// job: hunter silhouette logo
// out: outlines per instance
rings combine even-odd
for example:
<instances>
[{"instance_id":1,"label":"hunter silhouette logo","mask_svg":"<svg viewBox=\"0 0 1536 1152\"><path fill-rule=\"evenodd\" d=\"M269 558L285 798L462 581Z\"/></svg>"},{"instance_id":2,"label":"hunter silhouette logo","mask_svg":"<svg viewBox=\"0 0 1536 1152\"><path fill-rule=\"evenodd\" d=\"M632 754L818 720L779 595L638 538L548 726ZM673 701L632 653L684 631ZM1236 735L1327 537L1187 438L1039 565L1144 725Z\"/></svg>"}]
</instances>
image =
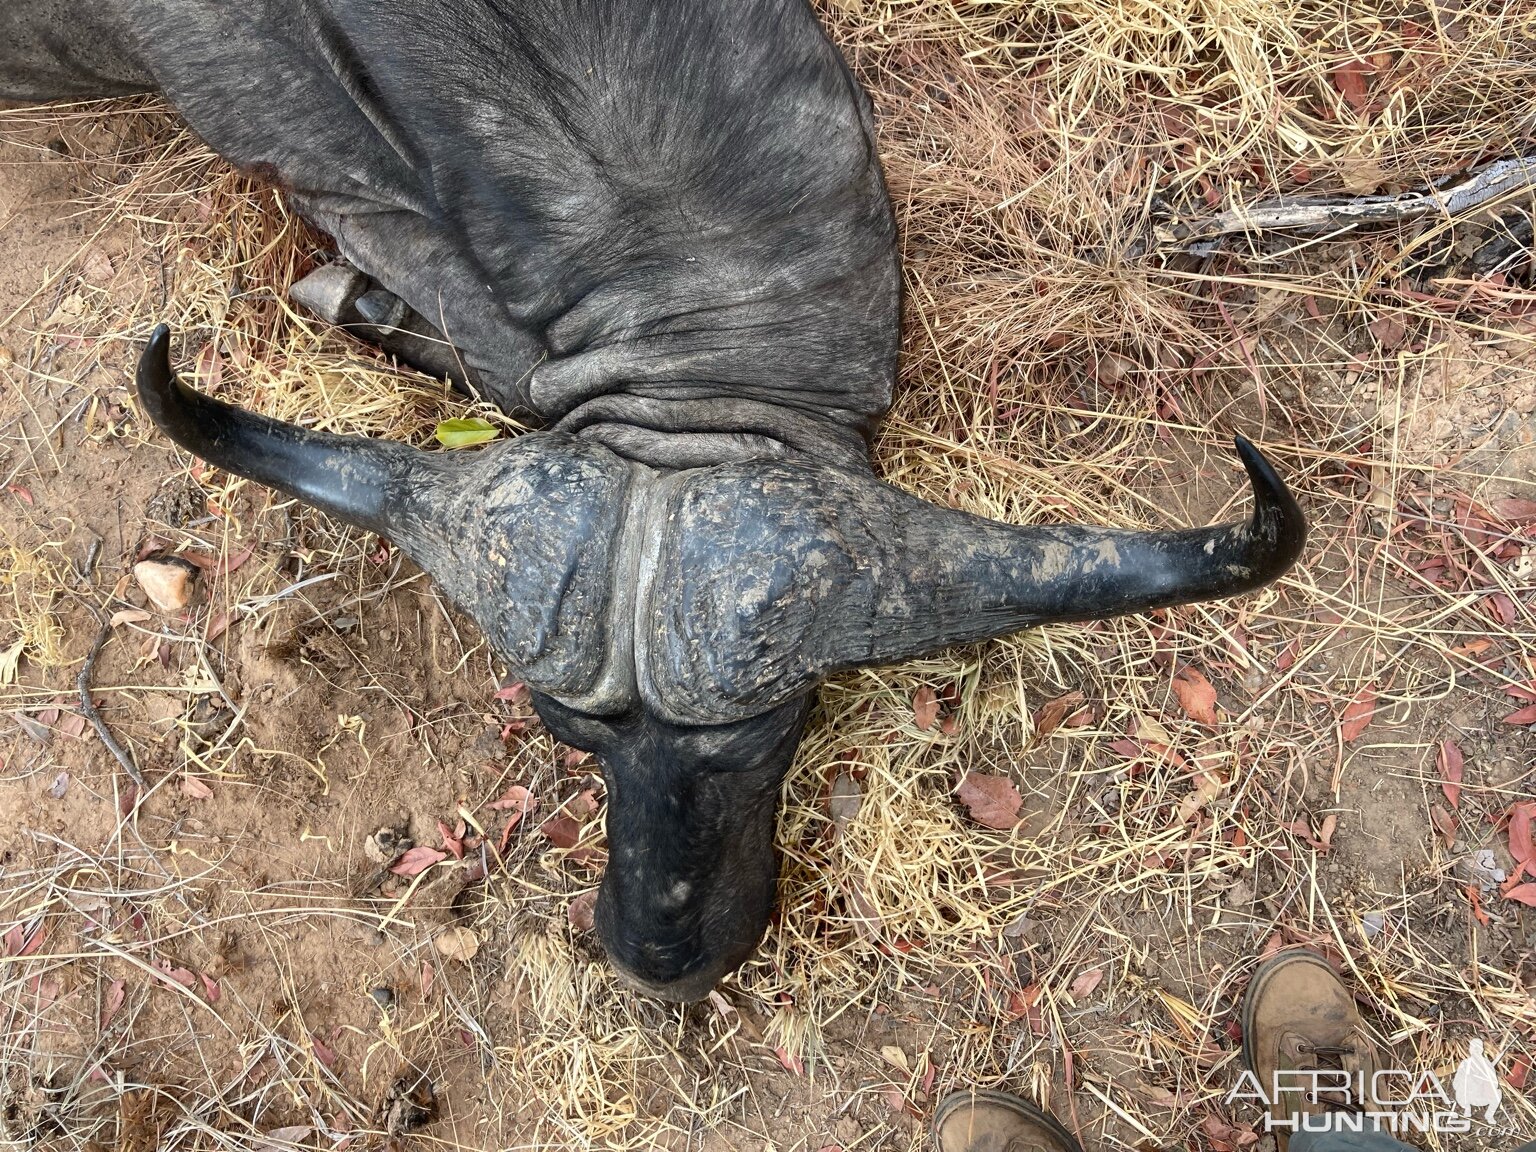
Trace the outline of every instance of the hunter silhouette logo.
<instances>
[{"instance_id":1,"label":"hunter silhouette logo","mask_svg":"<svg viewBox=\"0 0 1536 1152\"><path fill-rule=\"evenodd\" d=\"M1470 1117L1474 1111L1484 1110L1484 1122L1494 1124L1495 1115L1502 1101L1502 1095L1494 1065L1484 1054L1484 1045L1482 1039L1472 1039L1468 1057L1459 1065L1452 1082L1454 1097L1463 1114Z\"/></svg>"}]
</instances>

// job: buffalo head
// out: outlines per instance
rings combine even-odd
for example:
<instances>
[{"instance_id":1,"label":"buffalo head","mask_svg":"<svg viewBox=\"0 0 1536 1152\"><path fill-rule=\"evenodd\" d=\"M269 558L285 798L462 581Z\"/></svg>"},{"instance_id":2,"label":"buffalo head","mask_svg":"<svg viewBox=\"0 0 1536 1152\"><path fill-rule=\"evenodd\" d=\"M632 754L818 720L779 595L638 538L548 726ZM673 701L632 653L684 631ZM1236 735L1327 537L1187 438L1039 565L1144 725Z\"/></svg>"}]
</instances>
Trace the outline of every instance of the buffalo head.
<instances>
[{"instance_id":1,"label":"buffalo head","mask_svg":"<svg viewBox=\"0 0 1536 1152\"><path fill-rule=\"evenodd\" d=\"M1298 506L1258 450L1241 438L1236 445L1252 485L1255 509L1247 522L1170 532L1001 524L929 504L879 481L869 469L790 454L668 471L640 465L579 434L533 433L474 452L428 453L399 443L318 433L246 412L189 389L171 374L167 330L157 329L140 363L137 387L146 412L180 446L217 466L282 491L399 544L475 620L512 673L533 688L535 705L556 736L597 754L607 780L610 859L595 914L599 933L615 964L641 987L665 999L695 1000L751 954L769 921L776 873L773 842L777 798L820 680L840 668L897 661L1047 622L1097 618L1252 590L1280 576L1300 554L1306 531Z\"/></svg>"}]
</instances>

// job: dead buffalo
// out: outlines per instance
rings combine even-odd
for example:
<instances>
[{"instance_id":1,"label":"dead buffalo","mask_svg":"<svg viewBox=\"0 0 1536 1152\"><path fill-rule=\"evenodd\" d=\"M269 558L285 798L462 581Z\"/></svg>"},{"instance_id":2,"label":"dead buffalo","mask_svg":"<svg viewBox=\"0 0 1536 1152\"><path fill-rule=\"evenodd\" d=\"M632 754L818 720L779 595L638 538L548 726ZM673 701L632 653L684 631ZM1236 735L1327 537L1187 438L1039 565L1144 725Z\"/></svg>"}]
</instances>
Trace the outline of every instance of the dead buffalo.
<instances>
[{"instance_id":1,"label":"dead buffalo","mask_svg":"<svg viewBox=\"0 0 1536 1152\"><path fill-rule=\"evenodd\" d=\"M924 502L876 478L868 448L896 380L899 292L895 231L873 138L869 103L803 0L311 0L8 0L0 14L0 93L27 99L162 91L210 144L238 166L270 173L347 259L295 287L295 297L423 368L449 377L545 429L474 452L438 453L283 425L198 394L173 378L166 330L153 334L138 371L141 401L154 422L189 452L395 540L473 617L557 737L597 754L607 780L610 854L596 921L613 962L649 993L694 1000L753 952L772 910L776 802L821 679L841 668L891 662L1053 621L1084 620L1250 591L1284 573L1304 545L1303 516L1272 468L1248 441L1236 445L1254 488L1249 522L1161 533L996 523Z\"/></svg>"}]
</instances>

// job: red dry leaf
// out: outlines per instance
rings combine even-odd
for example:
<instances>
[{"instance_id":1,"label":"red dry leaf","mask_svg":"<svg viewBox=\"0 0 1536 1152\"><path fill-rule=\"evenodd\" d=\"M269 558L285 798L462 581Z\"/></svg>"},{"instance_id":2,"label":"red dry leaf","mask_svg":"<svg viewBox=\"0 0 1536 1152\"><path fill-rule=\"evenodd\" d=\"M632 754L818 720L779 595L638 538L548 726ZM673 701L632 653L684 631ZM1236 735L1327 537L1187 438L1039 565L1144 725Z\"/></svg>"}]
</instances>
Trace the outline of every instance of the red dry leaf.
<instances>
[{"instance_id":1,"label":"red dry leaf","mask_svg":"<svg viewBox=\"0 0 1536 1152\"><path fill-rule=\"evenodd\" d=\"M579 894L568 905L568 919L571 925L578 930L588 932L593 931L595 926L595 906L597 894L594 890Z\"/></svg>"},{"instance_id":2,"label":"red dry leaf","mask_svg":"<svg viewBox=\"0 0 1536 1152\"><path fill-rule=\"evenodd\" d=\"M1300 654L1301 644L1299 639L1293 639L1276 659L1276 670L1283 672L1289 670L1295 663Z\"/></svg>"},{"instance_id":3,"label":"red dry leaf","mask_svg":"<svg viewBox=\"0 0 1536 1152\"><path fill-rule=\"evenodd\" d=\"M1536 843L1533 843L1533 820L1536 820L1536 801L1514 804L1509 811L1508 839L1510 854L1515 861L1525 865L1536 875Z\"/></svg>"},{"instance_id":4,"label":"red dry leaf","mask_svg":"<svg viewBox=\"0 0 1536 1152\"><path fill-rule=\"evenodd\" d=\"M1072 983L1069 990L1074 1001L1081 1001L1093 993L1102 981L1104 973L1101 969L1095 968L1081 973Z\"/></svg>"},{"instance_id":5,"label":"red dry leaf","mask_svg":"<svg viewBox=\"0 0 1536 1152\"><path fill-rule=\"evenodd\" d=\"M1061 726L1064 720L1085 702L1085 695L1080 691L1072 691L1048 702L1035 712L1033 719L1035 737L1039 739L1044 738Z\"/></svg>"},{"instance_id":6,"label":"red dry leaf","mask_svg":"<svg viewBox=\"0 0 1536 1152\"><path fill-rule=\"evenodd\" d=\"M1536 523L1536 500L1517 498L1510 498L1493 501L1492 508L1495 514L1504 520L1519 524Z\"/></svg>"},{"instance_id":7,"label":"red dry leaf","mask_svg":"<svg viewBox=\"0 0 1536 1152\"><path fill-rule=\"evenodd\" d=\"M513 784L499 798L488 805L491 810L513 810L513 825L525 815L538 807L539 801L525 786Z\"/></svg>"},{"instance_id":8,"label":"red dry leaf","mask_svg":"<svg viewBox=\"0 0 1536 1152\"><path fill-rule=\"evenodd\" d=\"M28 488L22 485L16 484L11 484L7 486L7 490L25 503L30 506L34 506L34 497Z\"/></svg>"},{"instance_id":9,"label":"red dry leaf","mask_svg":"<svg viewBox=\"0 0 1536 1152\"><path fill-rule=\"evenodd\" d=\"M1109 748L1126 759L1135 760L1141 755L1141 746L1134 740L1127 738L1121 738L1109 743Z\"/></svg>"},{"instance_id":10,"label":"red dry leaf","mask_svg":"<svg viewBox=\"0 0 1536 1152\"><path fill-rule=\"evenodd\" d=\"M788 1071L797 1076L803 1076L805 1073L803 1061L798 1056L791 1056L783 1046L774 1048L774 1053L783 1067Z\"/></svg>"},{"instance_id":11,"label":"red dry leaf","mask_svg":"<svg viewBox=\"0 0 1536 1152\"><path fill-rule=\"evenodd\" d=\"M1526 883L1508 891L1503 894L1506 899L1536 908L1536 883Z\"/></svg>"},{"instance_id":12,"label":"red dry leaf","mask_svg":"<svg viewBox=\"0 0 1536 1152\"><path fill-rule=\"evenodd\" d=\"M1342 63L1333 70L1332 77L1335 85L1347 104L1357 113L1365 112L1371 101L1367 77L1374 71L1366 62L1358 59L1352 59Z\"/></svg>"},{"instance_id":13,"label":"red dry leaf","mask_svg":"<svg viewBox=\"0 0 1536 1152\"><path fill-rule=\"evenodd\" d=\"M1486 927L1490 924L1491 920L1483 907L1479 890L1476 884L1467 884L1464 890L1469 902L1474 918L1482 925Z\"/></svg>"},{"instance_id":14,"label":"red dry leaf","mask_svg":"<svg viewBox=\"0 0 1536 1152\"><path fill-rule=\"evenodd\" d=\"M209 621L204 638L207 643L216 640L226 632L231 621L231 614L227 611L220 611Z\"/></svg>"},{"instance_id":15,"label":"red dry leaf","mask_svg":"<svg viewBox=\"0 0 1536 1152\"><path fill-rule=\"evenodd\" d=\"M182 793L191 798L202 800L211 799L214 795L213 790L197 776L183 775L180 781L179 788Z\"/></svg>"},{"instance_id":16,"label":"red dry leaf","mask_svg":"<svg viewBox=\"0 0 1536 1152\"><path fill-rule=\"evenodd\" d=\"M423 845L419 845L412 848L402 855L399 860L390 867L390 873L404 877L414 877L446 858L448 853Z\"/></svg>"},{"instance_id":17,"label":"red dry leaf","mask_svg":"<svg viewBox=\"0 0 1536 1152\"><path fill-rule=\"evenodd\" d=\"M986 827L999 830L1010 830L1018 821L1018 813L1022 803L1022 798L1017 788L1008 778L971 771L966 774L956 790L956 795L966 806L973 820Z\"/></svg>"},{"instance_id":18,"label":"red dry leaf","mask_svg":"<svg viewBox=\"0 0 1536 1152\"><path fill-rule=\"evenodd\" d=\"M584 789L568 799L562 808L579 821L584 822L597 812L599 806L595 798L595 789Z\"/></svg>"},{"instance_id":19,"label":"red dry leaf","mask_svg":"<svg viewBox=\"0 0 1536 1152\"><path fill-rule=\"evenodd\" d=\"M1447 799L1453 808L1459 807L1460 786L1463 779L1464 756L1454 741L1446 740L1441 742L1437 755L1437 766L1442 782L1442 788Z\"/></svg>"},{"instance_id":20,"label":"red dry leaf","mask_svg":"<svg viewBox=\"0 0 1536 1152\"><path fill-rule=\"evenodd\" d=\"M122 979L115 979L110 983L103 999L103 1005L100 1023L100 1028L104 1031L121 1008L126 998L125 983Z\"/></svg>"},{"instance_id":21,"label":"red dry leaf","mask_svg":"<svg viewBox=\"0 0 1536 1152\"><path fill-rule=\"evenodd\" d=\"M1192 668L1184 668L1172 681L1173 690L1185 713L1196 721L1213 727L1217 725L1215 688L1201 672Z\"/></svg>"},{"instance_id":22,"label":"red dry leaf","mask_svg":"<svg viewBox=\"0 0 1536 1152\"><path fill-rule=\"evenodd\" d=\"M1506 595L1502 593L1496 593L1483 599L1479 603L1486 608L1489 615L1499 623L1507 627L1514 625L1518 617L1518 610L1512 600Z\"/></svg>"},{"instance_id":23,"label":"red dry leaf","mask_svg":"<svg viewBox=\"0 0 1536 1152\"><path fill-rule=\"evenodd\" d=\"M1509 725L1523 725L1536 724L1536 704L1532 704L1502 718L1502 723Z\"/></svg>"},{"instance_id":24,"label":"red dry leaf","mask_svg":"<svg viewBox=\"0 0 1536 1152\"><path fill-rule=\"evenodd\" d=\"M1349 743L1358 738L1370 723L1376 709L1377 697L1374 681L1363 686L1343 712L1340 718L1340 729L1343 741Z\"/></svg>"},{"instance_id":25,"label":"red dry leaf","mask_svg":"<svg viewBox=\"0 0 1536 1152\"><path fill-rule=\"evenodd\" d=\"M181 985L190 991L195 990L198 984L197 976L187 968L174 966L168 961L162 960L155 963L154 967L167 982L173 982Z\"/></svg>"},{"instance_id":26,"label":"red dry leaf","mask_svg":"<svg viewBox=\"0 0 1536 1152\"><path fill-rule=\"evenodd\" d=\"M458 860L462 860L464 855L464 848L462 836L463 827L461 823L458 836L443 820L437 819L436 825L442 839L444 849Z\"/></svg>"},{"instance_id":27,"label":"red dry leaf","mask_svg":"<svg viewBox=\"0 0 1536 1152\"><path fill-rule=\"evenodd\" d=\"M337 1060L337 1054L335 1050L321 1040L319 1036L312 1032L310 1036L312 1049L316 1059L328 1069L333 1069Z\"/></svg>"},{"instance_id":28,"label":"red dry leaf","mask_svg":"<svg viewBox=\"0 0 1536 1152\"><path fill-rule=\"evenodd\" d=\"M938 717L939 703L935 691L930 687L925 685L917 690L913 698L914 717L917 728L921 731L926 731L932 727Z\"/></svg>"},{"instance_id":29,"label":"red dry leaf","mask_svg":"<svg viewBox=\"0 0 1536 1152\"><path fill-rule=\"evenodd\" d=\"M1438 804L1433 804L1430 812L1431 822L1444 839L1449 849L1454 843L1459 824L1455 815L1449 810Z\"/></svg>"},{"instance_id":30,"label":"red dry leaf","mask_svg":"<svg viewBox=\"0 0 1536 1152\"><path fill-rule=\"evenodd\" d=\"M1215 1115L1207 1115L1201 1123L1199 1130L1206 1138L1213 1152L1240 1152L1240 1150L1258 1144L1259 1137L1250 1126L1239 1127L1226 1121Z\"/></svg>"},{"instance_id":31,"label":"red dry leaf","mask_svg":"<svg viewBox=\"0 0 1536 1152\"><path fill-rule=\"evenodd\" d=\"M518 703L525 703L531 701L531 693L525 683L517 682L505 686L497 691L494 695L494 699Z\"/></svg>"},{"instance_id":32,"label":"red dry leaf","mask_svg":"<svg viewBox=\"0 0 1536 1152\"><path fill-rule=\"evenodd\" d=\"M580 824L572 817L563 813L559 813L544 822L540 827L541 833L557 847L568 850L574 848L580 837Z\"/></svg>"},{"instance_id":33,"label":"red dry leaf","mask_svg":"<svg viewBox=\"0 0 1536 1152\"><path fill-rule=\"evenodd\" d=\"M198 975L203 985L207 1000L211 1004L218 1003L221 998L221 990L217 981L201 971Z\"/></svg>"},{"instance_id":34,"label":"red dry leaf","mask_svg":"<svg viewBox=\"0 0 1536 1152\"><path fill-rule=\"evenodd\" d=\"M1506 1079L1510 1086L1519 1091L1525 1090L1528 1075L1532 1067L1530 1058L1524 1055L1519 1055L1509 1071Z\"/></svg>"},{"instance_id":35,"label":"red dry leaf","mask_svg":"<svg viewBox=\"0 0 1536 1152\"><path fill-rule=\"evenodd\" d=\"M433 964L424 962L422 966L420 986L422 996L426 997L429 993L433 985L435 977L435 970Z\"/></svg>"}]
</instances>

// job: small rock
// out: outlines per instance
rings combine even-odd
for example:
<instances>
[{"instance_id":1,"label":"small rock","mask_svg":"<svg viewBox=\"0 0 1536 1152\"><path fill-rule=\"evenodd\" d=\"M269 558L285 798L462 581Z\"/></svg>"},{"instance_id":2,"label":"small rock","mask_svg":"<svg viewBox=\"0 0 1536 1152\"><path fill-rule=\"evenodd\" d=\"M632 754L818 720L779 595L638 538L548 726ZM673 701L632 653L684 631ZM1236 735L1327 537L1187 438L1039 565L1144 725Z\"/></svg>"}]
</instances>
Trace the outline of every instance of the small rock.
<instances>
[{"instance_id":1,"label":"small rock","mask_svg":"<svg viewBox=\"0 0 1536 1152\"><path fill-rule=\"evenodd\" d=\"M400 829L384 825L364 840L364 853L370 861L381 866L391 864L402 854L414 846L412 839Z\"/></svg>"},{"instance_id":2,"label":"small rock","mask_svg":"<svg viewBox=\"0 0 1536 1152\"><path fill-rule=\"evenodd\" d=\"M387 1011L394 1007L396 999L394 992L389 987L379 986L370 989L370 995L381 1010Z\"/></svg>"},{"instance_id":3,"label":"small rock","mask_svg":"<svg viewBox=\"0 0 1536 1152\"><path fill-rule=\"evenodd\" d=\"M187 607L193 596L198 568L187 561L171 555L139 562L132 568L134 579L158 609L168 613L179 613Z\"/></svg>"},{"instance_id":4,"label":"small rock","mask_svg":"<svg viewBox=\"0 0 1536 1152\"><path fill-rule=\"evenodd\" d=\"M1386 918L1384 914L1379 912L1369 912L1361 916L1361 928L1367 939L1374 939L1380 935L1386 926Z\"/></svg>"},{"instance_id":5,"label":"small rock","mask_svg":"<svg viewBox=\"0 0 1536 1152\"><path fill-rule=\"evenodd\" d=\"M53 799L62 799L67 792L71 778L67 771L60 771L47 791Z\"/></svg>"},{"instance_id":6,"label":"small rock","mask_svg":"<svg viewBox=\"0 0 1536 1152\"><path fill-rule=\"evenodd\" d=\"M434 946L445 959L468 963L478 952L480 941L475 932L467 927L456 926L445 929L434 940Z\"/></svg>"}]
</instances>

